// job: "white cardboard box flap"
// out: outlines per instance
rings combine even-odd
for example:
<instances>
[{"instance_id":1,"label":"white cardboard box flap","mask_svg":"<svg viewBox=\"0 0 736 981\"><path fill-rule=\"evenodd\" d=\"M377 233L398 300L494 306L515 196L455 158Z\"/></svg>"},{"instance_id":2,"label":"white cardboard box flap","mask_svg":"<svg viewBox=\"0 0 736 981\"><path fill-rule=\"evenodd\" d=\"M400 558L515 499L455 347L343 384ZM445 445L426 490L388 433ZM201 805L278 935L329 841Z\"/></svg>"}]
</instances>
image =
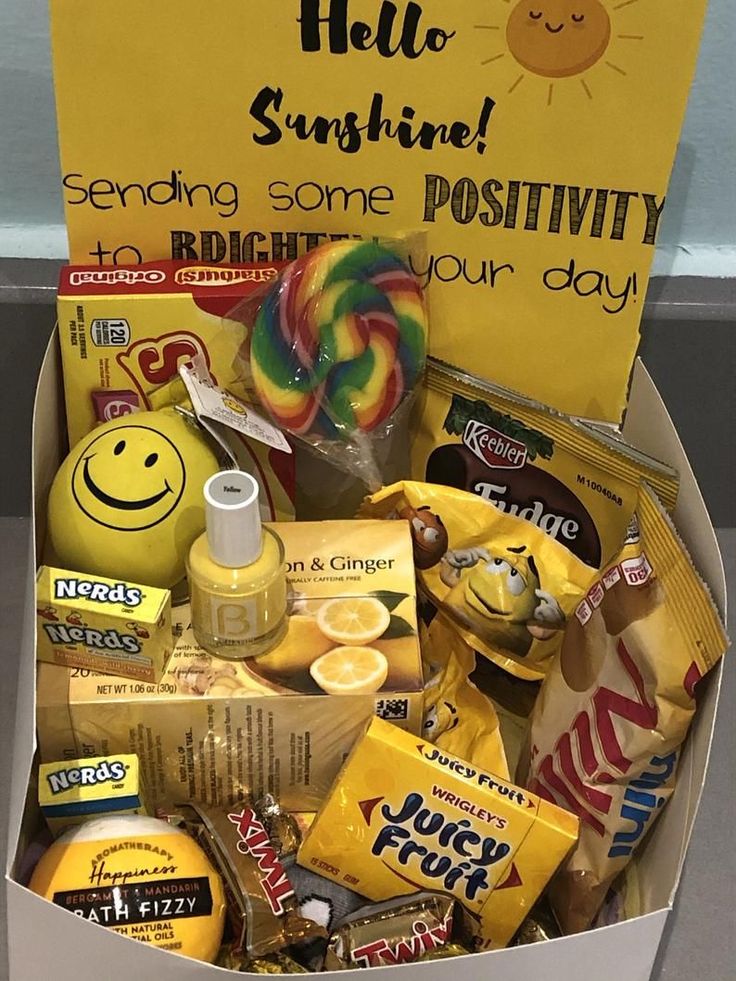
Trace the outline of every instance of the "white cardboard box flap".
<instances>
[{"instance_id":1,"label":"white cardboard box flap","mask_svg":"<svg viewBox=\"0 0 736 981\"><path fill-rule=\"evenodd\" d=\"M623 923L551 942L444 961L380 969L382 977L404 981L416 978L425 981L472 981L486 975L497 981L526 981L535 975L550 981L590 981L592 964L597 981L646 981L650 974L680 874L703 786L718 697L720 674L719 668L702 684L699 709L680 763L677 789L642 849L639 866L645 915ZM11 979L53 977L55 981L129 981L131 976L169 981L203 981L229 972L135 943L95 925L73 917L8 879L9 952ZM709 584L721 612L725 615L725 578L715 537L702 497L668 414L644 366L637 362L624 433L631 442L680 468L682 484L675 520L699 570ZM33 561L29 561L23 645L20 655L18 706L11 789L8 875L18 848L27 790L35 748L35 617ZM34 416L33 482L36 507L36 542L43 541L46 496L64 446L60 431L61 409L61 382L56 337L49 346L39 379ZM345 979L365 978L364 971L340 972Z\"/></svg>"}]
</instances>

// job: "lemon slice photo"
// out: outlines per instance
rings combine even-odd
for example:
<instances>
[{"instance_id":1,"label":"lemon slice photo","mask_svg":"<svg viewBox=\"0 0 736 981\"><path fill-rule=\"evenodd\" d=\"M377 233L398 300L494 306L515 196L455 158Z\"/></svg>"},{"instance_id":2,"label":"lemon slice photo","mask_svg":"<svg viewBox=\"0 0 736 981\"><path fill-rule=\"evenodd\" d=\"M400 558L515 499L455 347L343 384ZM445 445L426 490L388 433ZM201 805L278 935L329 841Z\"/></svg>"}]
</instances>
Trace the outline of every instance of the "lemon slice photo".
<instances>
[{"instance_id":1,"label":"lemon slice photo","mask_svg":"<svg viewBox=\"0 0 736 981\"><path fill-rule=\"evenodd\" d=\"M333 649L320 657L310 666L310 674L318 686L328 694L364 694L378 691L386 680L388 672L388 661L381 652L371 647L355 646L344 646Z\"/></svg>"},{"instance_id":2,"label":"lemon slice photo","mask_svg":"<svg viewBox=\"0 0 736 981\"><path fill-rule=\"evenodd\" d=\"M336 643L347 645L366 645L376 640L388 629L390 622L390 613L384 604L377 598L362 596L343 597L328 601L319 608L316 618L318 627L325 636Z\"/></svg>"}]
</instances>

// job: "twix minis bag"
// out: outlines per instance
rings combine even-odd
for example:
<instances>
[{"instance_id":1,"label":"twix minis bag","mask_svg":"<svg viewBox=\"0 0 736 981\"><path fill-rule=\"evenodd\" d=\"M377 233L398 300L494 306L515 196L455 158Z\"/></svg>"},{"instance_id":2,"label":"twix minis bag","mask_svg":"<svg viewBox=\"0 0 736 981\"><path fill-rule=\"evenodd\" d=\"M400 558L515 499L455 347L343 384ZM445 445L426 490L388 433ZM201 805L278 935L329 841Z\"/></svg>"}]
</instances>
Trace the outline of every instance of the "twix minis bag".
<instances>
[{"instance_id":1,"label":"twix minis bag","mask_svg":"<svg viewBox=\"0 0 736 981\"><path fill-rule=\"evenodd\" d=\"M521 678L533 680L543 677L561 640L564 623L587 591L595 571L533 523L500 510L479 496L451 487L405 481L387 487L366 499L360 513L365 517L406 519L410 523L419 586L425 597L442 610L470 647L486 655L504 669Z\"/></svg>"},{"instance_id":2,"label":"twix minis bag","mask_svg":"<svg viewBox=\"0 0 736 981\"><path fill-rule=\"evenodd\" d=\"M418 480L450 485L479 495L509 514L516 514L533 522L589 565L599 570L619 548L636 504L639 481L644 478L655 489L668 510L674 509L679 483L676 471L636 450L614 434L593 428L515 393L430 359L426 380L426 395L417 435L412 445L412 475Z\"/></svg>"},{"instance_id":3,"label":"twix minis bag","mask_svg":"<svg viewBox=\"0 0 736 981\"><path fill-rule=\"evenodd\" d=\"M425 890L442 891L458 900L468 913L478 950L506 946L577 837L579 819L566 811L376 718L352 751L298 852L297 862L334 881L347 882L357 892L376 902Z\"/></svg>"},{"instance_id":4,"label":"twix minis bag","mask_svg":"<svg viewBox=\"0 0 736 981\"><path fill-rule=\"evenodd\" d=\"M720 658L729 644L708 592L652 491L643 485L629 536L621 551L592 586L567 628L560 655L543 685L532 716L529 757L519 777L532 792L577 814L581 823L580 842L564 864L551 888L551 901L565 932L586 930L598 910L614 877L624 868L674 790L679 754L696 706L693 692L698 681Z\"/></svg>"}]
</instances>

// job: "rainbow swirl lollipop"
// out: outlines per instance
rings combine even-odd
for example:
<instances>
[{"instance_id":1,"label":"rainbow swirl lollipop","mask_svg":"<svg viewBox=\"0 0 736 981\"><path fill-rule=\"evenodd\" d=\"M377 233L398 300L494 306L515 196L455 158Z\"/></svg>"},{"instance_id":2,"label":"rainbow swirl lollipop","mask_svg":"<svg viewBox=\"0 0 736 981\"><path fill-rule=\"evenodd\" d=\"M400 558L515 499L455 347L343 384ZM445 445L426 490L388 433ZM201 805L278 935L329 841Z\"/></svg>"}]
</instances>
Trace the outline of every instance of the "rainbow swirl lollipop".
<instances>
[{"instance_id":1,"label":"rainbow swirl lollipop","mask_svg":"<svg viewBox=\"0 0 736 981\"><path fill-rule=\"evenodd\" d=\"M427 323L421 288L405 263L388 248L372 242L340 241L321 246L289 266L261 306L253 331L250 356L254 384L260 400L281 427L295 434L332 439L348 437L351 432L371 432L387 420L419 379L425 363Z\"/></svg>"}]
</instances>

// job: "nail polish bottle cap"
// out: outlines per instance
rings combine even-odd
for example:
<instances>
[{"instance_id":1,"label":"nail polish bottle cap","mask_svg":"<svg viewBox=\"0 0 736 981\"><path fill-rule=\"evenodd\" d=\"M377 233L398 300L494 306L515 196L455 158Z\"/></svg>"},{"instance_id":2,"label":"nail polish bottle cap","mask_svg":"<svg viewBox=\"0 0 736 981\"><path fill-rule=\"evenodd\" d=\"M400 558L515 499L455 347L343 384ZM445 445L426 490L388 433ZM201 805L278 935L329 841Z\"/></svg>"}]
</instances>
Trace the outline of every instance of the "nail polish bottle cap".
<instances>
[{"instance_id":1,"label":"nail polish bottle cap","mask_svg":"<svg viewBox=\"0 0 736 981\"><path fill-rule=\"evenodd\" d=\"M236 470L220 471L209 479L203 488L206 505L206 526L208 546L211 559L217 564L231 568L241 568L249 565L258 559L262 551L262 530L258 500L259 486L255 479L248 473Z\"/></svg>"}]
</instances>

